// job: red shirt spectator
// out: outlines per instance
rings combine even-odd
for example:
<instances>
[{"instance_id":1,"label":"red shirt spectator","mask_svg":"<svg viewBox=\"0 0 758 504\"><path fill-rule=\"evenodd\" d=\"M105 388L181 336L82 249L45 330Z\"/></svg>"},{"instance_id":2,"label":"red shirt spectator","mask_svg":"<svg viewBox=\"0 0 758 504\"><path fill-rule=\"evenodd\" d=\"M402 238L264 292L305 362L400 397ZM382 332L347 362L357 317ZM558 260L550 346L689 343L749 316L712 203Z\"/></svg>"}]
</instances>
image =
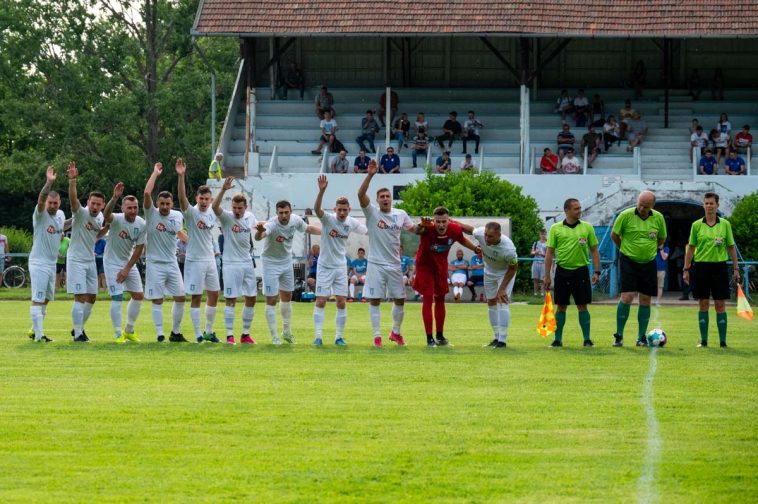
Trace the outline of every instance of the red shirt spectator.
<instances>
[{"instance_id":1,"label":"red shirt spectator","mask_svg":"<svg viewBox=\"0 0 758 504\"><path fill-rule=\"evenodd\" d=\"M541 159L540 163L540 167L543 173L557 173L557 168L559 163L559 159L557 155L552 152L549 148L545 148L544 153Z\"/></svg>"},{"instance_id":2,"label":"red shirt spectator","mask_svg":"<svg viewBox=\"0 0 758 504\"><path fill-rule=\"evenodd\" d=\"M749 131L750 131L749 125L744 125L743 130L736 134L734 138L732 147L736 150L741 153L745 153L747 148L752 146L752 142L753 138Z\"/></svg>"}]
</instances>

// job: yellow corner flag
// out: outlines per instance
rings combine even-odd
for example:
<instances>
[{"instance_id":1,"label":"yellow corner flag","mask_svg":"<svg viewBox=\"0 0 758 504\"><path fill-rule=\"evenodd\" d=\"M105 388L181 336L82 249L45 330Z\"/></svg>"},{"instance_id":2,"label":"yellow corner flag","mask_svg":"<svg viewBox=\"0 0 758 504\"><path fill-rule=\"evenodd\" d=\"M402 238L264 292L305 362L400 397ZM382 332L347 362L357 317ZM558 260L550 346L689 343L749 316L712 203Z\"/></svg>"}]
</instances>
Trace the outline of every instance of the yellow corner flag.
<instances>
[{"instance_id":1,"label":"yellow corner flag","mask_svg":"<svg viewBox=\"0 0 758 504\"><path fill-rule=\"evenodd\" d=\"M738 283L737 302L737 316L747 320L753 320L753 311L748 302L742 289Z\"/></svg>"},{"instance_id":2,"label":"yellow corner flag","mask_svg":"<svg viewBox=\"0 0 758 504\"><path fill-rule=\"evenodd\" d=\"M548 291L545 296L545 300L537 326L537 332L544 338L548 337L551 333L555 332L557 328L557 323L555 317L555 310L550 292Z\"/></svg>"}]
</instances>

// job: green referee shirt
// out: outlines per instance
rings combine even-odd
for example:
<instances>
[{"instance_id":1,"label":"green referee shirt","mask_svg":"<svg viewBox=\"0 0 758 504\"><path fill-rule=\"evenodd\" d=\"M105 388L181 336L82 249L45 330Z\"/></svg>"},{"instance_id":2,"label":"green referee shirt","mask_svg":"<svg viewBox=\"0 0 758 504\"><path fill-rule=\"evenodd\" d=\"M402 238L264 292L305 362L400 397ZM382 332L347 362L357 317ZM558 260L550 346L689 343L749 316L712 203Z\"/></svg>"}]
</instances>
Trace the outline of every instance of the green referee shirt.
<instances>
[{"instance_id":1,"label":"green referee shirt","mask_svg":"<svg viewBox=\"0 0 758 504\"><path fill-rule=\"evenodd\" d=\"M694 222L691 227L689 242L690 246L696 247L694 259L696 263L707 262L713 263L720 262L726 262L728 258L727 248L735 244L730 223L725 219L721 219L717 217L714 226L708 226L705 218Z\"/></svg>"},{"instance_id":2,"label":"green referee shirt","mask_svg":"<svg viewBox=\"0 0 758 504\"><path fill-rule=\"evenodd\" d=\"M555 224L550 228L547 243L547 247L555 249L556 263L563 268L569 270L574 270L589 264L589 249L599 244L593 226L589 223L581 220L573 225L569 224L565 221Z\"/></svg>"},{"instance_id":3,"label":"green referee shirt","mask_svg":"<svg viewBox=\"0 0 758 504\"><path fill-rule=\"evenodd\" d=\"M634 261L640 263L646 263L655 259L659 240L665 240L667 234L665 220L662 214L655 210L651 210L651 214L645 219L640 218L636 206L620 212L613 226L613 232L622 238L620 252Z\"/></svg>"}]
</instances>

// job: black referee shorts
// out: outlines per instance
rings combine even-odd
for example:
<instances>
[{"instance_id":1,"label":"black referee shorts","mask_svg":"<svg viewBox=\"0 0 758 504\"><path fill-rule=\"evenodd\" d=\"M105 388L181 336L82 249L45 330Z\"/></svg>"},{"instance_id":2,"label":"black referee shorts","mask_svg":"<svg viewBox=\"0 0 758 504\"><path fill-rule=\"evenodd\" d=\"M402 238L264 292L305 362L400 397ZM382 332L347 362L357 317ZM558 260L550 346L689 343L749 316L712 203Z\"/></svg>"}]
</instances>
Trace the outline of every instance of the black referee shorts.
<instances>
[{"instance_id":1,"label":"black referee shorts","mask_svg":"<svg viewBox=\"0 0 758 504\"><path fill-rule=\"evenodd\" d=\"M580 305L590 304L592 300L592 292L589 272L589 268L586 266L571 270L565 269L560 266L556 266L554 281L554 300L556 305L566 306L571 304L569 299L573 296L575 304Z\"/></svg>"},{"instance_id":2,"label":"black referee shorts","mask_svg":"<svg viewBox=\"0 0 758 504\"><path fill-rule=\"evenodd\" d=\"M636 292L650 296L657 296L657 271L655 258L647 263L638 263L620 253L620 288L622 293L627 292Z\"/></svg>"},{"instance_id":3,"label":"black referee shorts","mask_svg":"<svg viewBox=\"0 0 758 504\"><path fill-rule=\"evenodd\" d=\"M728 266L726 262L698 262L693 265L691 273L694 278L693 295L695 299L708 299L711 297L715 300L725 300L730 298L730 280Z\"/></svg>"}]
</instances>

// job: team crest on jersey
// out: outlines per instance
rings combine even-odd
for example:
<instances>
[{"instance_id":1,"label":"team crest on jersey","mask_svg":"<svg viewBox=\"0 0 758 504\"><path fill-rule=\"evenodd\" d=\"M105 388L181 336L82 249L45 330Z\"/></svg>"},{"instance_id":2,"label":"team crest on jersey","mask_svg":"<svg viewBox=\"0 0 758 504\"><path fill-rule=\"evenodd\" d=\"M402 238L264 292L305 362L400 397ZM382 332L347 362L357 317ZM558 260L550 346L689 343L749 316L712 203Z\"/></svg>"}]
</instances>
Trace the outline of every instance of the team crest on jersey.
<instances>
[{"instance_id":1,"label":"team crest on jersey","mask_svg":"<svg viewBox=\"0 0 758 504\"><path fill-rule=\"evenodd\" d=\"M715 237L714 240L715 246L719 247L723 245L723 238L721 237Z\"/></svg>"},{"instance_id":2,"label":"team crest on jersey","mask_svg":"<svg viewBox=\"0 0 758 504\"><path fill-rule=\"evenodd\" d=\"M654 231L650 231L649 235L649 239L651 240L655 240L657 236L657 232L653 230Z\"/></svg>"},{"instance_id":3,"label":"team crest on jersey","mask_svg":"<svg viewBox=\"0 0 758 504\"><path fill-rule=\"evenodd\" d=\"M583 237L580 237L578 241L580 246L584 247L587 243L587 239Z\"/></svg>"}]
</instances>

